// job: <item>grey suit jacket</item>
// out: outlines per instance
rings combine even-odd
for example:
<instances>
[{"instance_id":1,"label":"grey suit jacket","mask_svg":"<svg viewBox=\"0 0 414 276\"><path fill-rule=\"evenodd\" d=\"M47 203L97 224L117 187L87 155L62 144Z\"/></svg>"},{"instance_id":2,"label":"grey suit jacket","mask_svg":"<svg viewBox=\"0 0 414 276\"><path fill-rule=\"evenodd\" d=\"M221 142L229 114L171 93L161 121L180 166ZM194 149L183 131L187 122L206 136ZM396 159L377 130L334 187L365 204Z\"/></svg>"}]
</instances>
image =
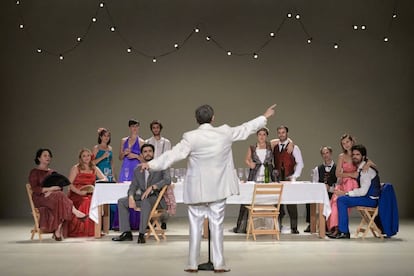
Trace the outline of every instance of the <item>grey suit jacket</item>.
<instances>
[{"instance_id":1,"label":"grey suit jacket","mask_svg":"<svg viewBox=\"0 0 414 276\"><path fill-rule=\"evenodd\" d=\"M141 195L144 193L148 186L154 185L158 186L159 191L163 186L171 184L171 180L169 170L155 171L150 171L147 183L145 181L145 172L141 172L140 167L137 167L134 171L133 179L129 187L128 192L128 196L133 195L136 201L141 201ZM166 204L163 198L160 203L162 208L166 208Z\"/></svg>"}]
</instances>

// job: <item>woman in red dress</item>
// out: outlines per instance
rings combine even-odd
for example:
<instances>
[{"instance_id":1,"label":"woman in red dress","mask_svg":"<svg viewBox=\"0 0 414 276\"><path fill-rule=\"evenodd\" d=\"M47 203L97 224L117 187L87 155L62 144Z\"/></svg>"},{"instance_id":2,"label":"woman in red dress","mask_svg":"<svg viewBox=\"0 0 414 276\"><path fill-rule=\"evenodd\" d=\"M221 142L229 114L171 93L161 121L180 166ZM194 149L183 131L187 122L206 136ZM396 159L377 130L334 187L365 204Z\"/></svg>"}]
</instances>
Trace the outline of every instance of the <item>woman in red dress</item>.
<instances>
[{"instance_id":1,"label":"woman in red dress","mask_svg":"<svg viewBox=\"0 0 414 276\"><path fill-rule=\"evenodd\" d=\"M61 241L63 236L67 236L68 221L72 220L72 215L80 219L84 219L88 216L75 208L72 201L64 194L60 186L43 187L42 184L44 179L54 171L49 167L52 157L51 149L39 149L37 152L34 160L37 167L31 170L29 176L29 182L33 192L32 196L35 207L39 209L40 213L40 218L39 227L44 232L53 232L53 236L56 241Z\"/></svg>"},{"instance_id":2,"label":"woman in red dress","mask_svg":"<svg viewBox=\"0 0 414 276\"><path fill-rule=\"evenodd\" d=\"M106 181L107 179L98 167L96 167L92 161L92 152L88 149L85 148L80 151L79 156L79 163L73 166L71 169L69 177L70 185L69 197L72 201L75 207L87 214L89 213L90 206L93 188L96 180ZM94 223L91 219L81 220L73 217L70 224L69 233L69 237L75 237L94 236Z\"/></svg>"}]
</instances>

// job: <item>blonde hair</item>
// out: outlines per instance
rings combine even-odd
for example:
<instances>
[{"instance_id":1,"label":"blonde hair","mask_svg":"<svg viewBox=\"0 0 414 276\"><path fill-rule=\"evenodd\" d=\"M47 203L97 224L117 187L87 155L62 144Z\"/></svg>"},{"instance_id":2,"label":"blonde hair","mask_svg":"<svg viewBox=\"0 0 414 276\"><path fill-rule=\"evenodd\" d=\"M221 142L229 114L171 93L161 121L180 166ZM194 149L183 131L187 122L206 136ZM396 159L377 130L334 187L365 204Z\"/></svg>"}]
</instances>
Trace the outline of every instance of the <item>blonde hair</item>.
<instances>
[{"instance_id":1,"label":"blonde hair","mask_svg":"<svg viewBox=\"0 0 414 276\"><path fill-rule=\"evenodd\" d=\"M85 170L86 168L85 164L82 161L82 154L85 152L89 152L90 156L91 154L91 159L89 163L87 166L89 169L94 170L95 168L95 166L93 162L92 161L92 153L90 149L86 148L82 148L79 152L78 159L79 159L78 166L80 170Z\"/></svg>"}]
</instances>

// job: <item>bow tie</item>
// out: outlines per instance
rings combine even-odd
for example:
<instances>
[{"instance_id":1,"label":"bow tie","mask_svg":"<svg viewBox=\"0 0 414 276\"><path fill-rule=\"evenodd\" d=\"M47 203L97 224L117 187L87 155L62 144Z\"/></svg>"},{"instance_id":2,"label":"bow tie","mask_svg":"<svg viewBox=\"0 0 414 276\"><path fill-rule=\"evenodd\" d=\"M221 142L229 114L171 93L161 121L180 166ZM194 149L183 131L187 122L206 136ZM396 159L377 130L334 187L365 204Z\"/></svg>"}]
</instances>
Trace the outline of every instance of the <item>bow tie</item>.
<instances>
[{"instance_id":1,"label":"bow tie","mask_svg":"<svg viewBox=\"0 0 414 276\"><path fill-rule=\"evenodd\" d=\"M328 165L324 167L328 168L331 168L333 166L330 165Z\"/></svg>"}]
</instances>

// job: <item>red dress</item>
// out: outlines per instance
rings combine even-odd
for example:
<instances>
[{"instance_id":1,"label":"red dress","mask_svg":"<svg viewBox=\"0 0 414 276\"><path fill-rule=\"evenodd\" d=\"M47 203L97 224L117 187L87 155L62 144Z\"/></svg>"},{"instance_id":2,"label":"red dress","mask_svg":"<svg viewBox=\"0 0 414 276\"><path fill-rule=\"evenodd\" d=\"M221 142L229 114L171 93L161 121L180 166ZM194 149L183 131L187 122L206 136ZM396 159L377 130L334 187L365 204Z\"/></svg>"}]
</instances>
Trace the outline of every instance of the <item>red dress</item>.
<instances>
[{"instance_id":1,"label":"red dress","mask_svg":"<svg viewBox=\"0 0 414 276\"><path fill-rule=\"evenodd\" d=\"M94 229L95 225L93 221L89 218L85 220L79 220L74 214L72 220L70 224L69 231L69 237L77 237L94 236ZM89 214L89 211L91 202L92 194L82 195L69 191L69 197L73 202L74 206L80 211L86 214ZM78 169L78 173L75 178L72 184L75 188L79 189L83 186L90 185L95 185L96 175L95 170L90 173L83 173Z\"/></svg>"},{"instance_id":2,"label":"red dress","mask_svg":"<svg viewBox=\"0 0 414 276\"><path fill-rule=\"evenodd\" d=\"M53 170L42 170L35 168L30 171L29 178L29 182L32 188L33 192L32 196L35 207L39 209L40 215L39 227L44 232L53 232L57 229L59 224L63 222L63 237L67 236L68 223L66 223L72 219L72 212L73 202L61 191L53 191L47 198L43 192L42 194L42 183L45 177L53 172Z\"/></svg>"}]
</instances>

